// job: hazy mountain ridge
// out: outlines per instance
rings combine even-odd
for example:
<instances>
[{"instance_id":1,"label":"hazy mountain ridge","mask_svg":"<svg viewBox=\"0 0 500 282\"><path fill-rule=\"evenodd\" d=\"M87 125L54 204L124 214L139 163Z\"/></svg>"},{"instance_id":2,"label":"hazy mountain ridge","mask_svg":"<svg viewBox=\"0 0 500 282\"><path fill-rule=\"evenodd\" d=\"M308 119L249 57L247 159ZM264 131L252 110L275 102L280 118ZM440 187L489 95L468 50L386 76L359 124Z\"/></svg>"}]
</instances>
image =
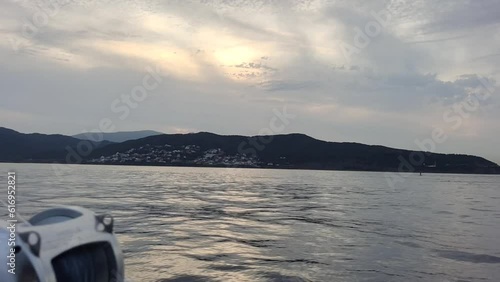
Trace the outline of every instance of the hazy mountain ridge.
<instances>
[{"instance_id":1,"label":"hazy mountain ridge","mask_svg":"<svg viewBox=\"0 0 500 282\"><path fill-rule=\"evenodd\" d=\"M163 133L151 130L142 130L140 131L126 131L106 133L97 132L91 132L74 135L72 137L80 139L87 140L95 141L100 139L105 140L116 143L143 138L151 136L165 134Z\"/></svg>"}]
</instances>

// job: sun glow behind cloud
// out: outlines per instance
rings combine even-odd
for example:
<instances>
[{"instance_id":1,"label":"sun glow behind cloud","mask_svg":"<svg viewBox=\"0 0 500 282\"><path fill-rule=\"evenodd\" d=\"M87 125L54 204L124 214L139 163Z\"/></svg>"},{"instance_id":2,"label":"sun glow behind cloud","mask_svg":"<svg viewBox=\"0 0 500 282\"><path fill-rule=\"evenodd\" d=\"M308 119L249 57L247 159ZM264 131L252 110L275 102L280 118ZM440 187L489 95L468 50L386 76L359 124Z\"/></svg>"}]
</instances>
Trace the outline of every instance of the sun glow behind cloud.
<instances>
[{"instance_id":1,"label":"sun glow behind cloud","mask_svg":"<svg viewBox=\"0 0 500 282\"><path fill-rule=\"evenodd\" d=\"M94 39L87 44L97 52L124 57L121 63L125 63L131 59L140 60L154 64L159 63L171 74L182 79L199 81L209 79L212 74L217 73L231 80L241 82L252 80L256 77L260 78L265 71L255 68L251 71L237 66L255 66L270 54L276 54L279 49L276 42L259 42L243 36L236 36L214 26L200 27L194 29L190 27L189 23L177 17L166 14L160 15L147 14L142 16L141 26L144 30L144 34L149 34L153 40L148 40L131 36L122 40L116 40ZM289 54L285 50L281 55L281 59L286 59ZM133 60L132 65L137 63Z\"/></svg>"},{"instance_id":2,"label":"sun glow behind cloud","mask_svg":"<svg viewBox=\"0 0 500 282\"><path fill-rule=\"evenodd\" d=\"M214 51L214 57L216 61L222 65L228 66L235 65L247 62L251 62L261 57L263 54L262 52L258 53L259 52L250 46L246 45L242 45L236 46L217 50Z\"/></svg>"}]
</instances>

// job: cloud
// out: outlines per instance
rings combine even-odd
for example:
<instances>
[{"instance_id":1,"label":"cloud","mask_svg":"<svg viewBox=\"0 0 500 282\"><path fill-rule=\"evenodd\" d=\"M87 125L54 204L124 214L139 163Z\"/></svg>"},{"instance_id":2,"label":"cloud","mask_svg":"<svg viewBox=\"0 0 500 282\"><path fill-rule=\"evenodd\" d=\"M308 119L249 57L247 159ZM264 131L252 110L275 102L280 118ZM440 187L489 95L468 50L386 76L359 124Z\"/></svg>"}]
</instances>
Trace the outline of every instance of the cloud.
<instances>
[{"instance_id":1,"label":"cloud","mask_svg":"<svg viewBox=\"0 0 500 282\"><path fill-rule=\"evenodd\" d=\"M0 0L0 33L6 40L0 42L0 81L3 113L15 113L7 125L19 130L70 133L94 128L100 117L110 115L109 103L129 91L144 77L145 67L159 65L168 75L163 84L124 121L118 122L118 130L154 129L175 132L193 129L231 134L255 134L269 123L273 108L280 108L285 104L300 115L286 131L308 133L325 139L384 144L400 147L411 147L411 140L428 132L434 126L442 123L442 114L452 105L483 89L478 77L488 77L494 85L500 78L497 58L500 40L496 34L500 20L495 12L500 8L498 1L360 1L323 0L281 1L218 0L210 1L74 0L52 13L37 2ZM456 141L450 140L449 148L466 151L465 140L474 139L477 144L491 144L499 135L499 103L495 95L474 112L471 122L455 135ZM348 58L343 52L341 44L355 45L370 24L378 21L382 26L379 34L368 37L368 44ZM478 146L476 154L494 157L500 163L500 155L489 146ZM34 17L48 14L43 24L34 24ZM384 15L384 25L375 15Z\"/></svg>"}]
</instances>

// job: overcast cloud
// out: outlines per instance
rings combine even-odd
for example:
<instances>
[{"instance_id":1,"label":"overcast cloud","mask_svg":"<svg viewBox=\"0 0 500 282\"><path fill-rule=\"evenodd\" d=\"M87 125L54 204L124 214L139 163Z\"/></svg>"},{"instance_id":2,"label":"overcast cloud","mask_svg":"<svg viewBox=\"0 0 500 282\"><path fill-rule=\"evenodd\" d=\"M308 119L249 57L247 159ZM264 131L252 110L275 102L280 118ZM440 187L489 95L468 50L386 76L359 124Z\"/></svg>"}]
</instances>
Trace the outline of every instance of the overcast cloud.
<instances>
[{"instance_id":1,"label":"overcast cloud","mask_svg":"<svg viewBox=\"0 0 500 282\"><path fill-rule=\"evenodd\" d=\"M0 43L0 125L24 132L75 134L96 129L101 118L111 118L117 131L151 129L168 133L207 131L222 134L257 135L262 128L268 127L274 109L284 109L297 116L281 133L298 132L329 141L350 141L418 150L415 140L429 139L434 128L443 128L450 138L437 146L436 152L477 154L499 163L500 109L497 89L488 92L478 77L495 87L500 78L500 16L500 2L495 0L405 1L314 1L252 1L248 0L192 1L45 0L35 1L0 0L0 33L3 39ZM160 84L123 120L112 108L112 103L142 83L147 67L160 70L164 76ZM491 93L490 98L480 101L480 106L466 113L459 127L443 119L443 114L472 95Z\"/></svg>"}]
</instances>

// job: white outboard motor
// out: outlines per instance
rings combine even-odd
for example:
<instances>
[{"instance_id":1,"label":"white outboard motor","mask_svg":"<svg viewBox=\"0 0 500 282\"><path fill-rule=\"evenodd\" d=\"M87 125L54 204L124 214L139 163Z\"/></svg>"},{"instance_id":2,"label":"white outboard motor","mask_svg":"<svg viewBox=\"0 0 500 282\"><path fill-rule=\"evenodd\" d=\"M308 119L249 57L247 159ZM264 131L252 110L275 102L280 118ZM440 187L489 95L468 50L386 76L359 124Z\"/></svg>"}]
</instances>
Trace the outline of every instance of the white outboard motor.
<instances>
[{"instance_id":1,"label":"white outboard motor","mask_svg":"<svg viewBox=\"0 0 500 282\"><path fill-rule=\"evenodd\" d=\"M113 218L109 215L97 215L87 209L76 207L62 207L48 210L40 213L31 218L28 223L17 224L15 235L15 246L11 247L8 243L10 238L14 236L11 232L10 223L0 220L0 282L124 282L124 271L123 256L116 238L113 233ZM12 258L11 248L15 249L15 257ZM11 271L14 265L15 270Z\"/></svg>"}]
</instances>

